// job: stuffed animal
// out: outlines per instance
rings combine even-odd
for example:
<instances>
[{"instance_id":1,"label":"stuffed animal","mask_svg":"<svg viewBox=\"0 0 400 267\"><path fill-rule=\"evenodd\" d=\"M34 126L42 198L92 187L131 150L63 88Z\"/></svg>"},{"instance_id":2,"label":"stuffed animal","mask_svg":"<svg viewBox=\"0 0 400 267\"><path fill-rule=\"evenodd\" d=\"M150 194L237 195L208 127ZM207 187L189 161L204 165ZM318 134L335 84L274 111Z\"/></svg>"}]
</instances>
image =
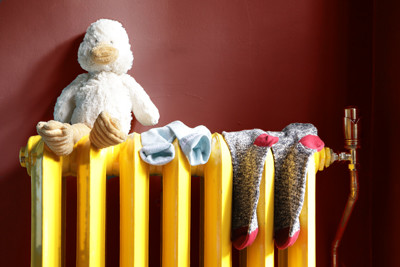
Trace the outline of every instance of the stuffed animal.
<instances>
[{"instance_id":1,"label":"stuffed animal","mask_svg":"<svg viewBox=\"0 0 400 267\"><path fill-rule=\"evenodd\" d=\"M158 110L144 90L127 72L132 66L133 58L127 33L119 22L106 19L100 19L89 26L78 52L78 61L82 68L88 72L78 75L76 79L63 90L56 103L54 111L54 120L37 123L37 131L49 148L58 155L67 155L72 152L74 144L84 136L88 134L91 142L96 148L102 148L118 144L124 141L129 133L132 119L131 110L139 122L146 126L158 124L159 114Z\"/></svg>"}]
</instances>

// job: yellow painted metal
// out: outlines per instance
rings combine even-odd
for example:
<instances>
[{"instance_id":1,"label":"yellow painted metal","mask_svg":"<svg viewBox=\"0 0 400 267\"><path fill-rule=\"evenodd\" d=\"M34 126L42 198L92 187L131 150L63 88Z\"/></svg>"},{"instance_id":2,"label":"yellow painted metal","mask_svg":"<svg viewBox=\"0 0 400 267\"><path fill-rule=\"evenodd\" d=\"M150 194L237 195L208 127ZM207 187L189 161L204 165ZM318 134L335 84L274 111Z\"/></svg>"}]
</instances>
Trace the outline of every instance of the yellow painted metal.
<instances>
[{"instance_id":1,"label":"yellow painted metal","mask_svg":"<svg viewBox=\"0 0 400 267\"><path fill-rule=\"evenodd\" d=\"M232 187L232 164L229 150L223 138L220 134L213 134L212 139L212 146L210 158L204 169L204 259L204 266L216 266L220 267L225 266L231 266L232 262L232 248L230 238L231 225Z\"/></svg>"},{"instance_id":2,"label":"yellow painted metal","mask_svg":"<svg viewBox=\"0 0 400 267\"><path fill-rule=\"evenodd\" d=\"M315 223L315 184L316 180L315 173L315 161L310 161L308 168L306 189L303 206L300 216L300 224L301 228L299 236L295 244L287 249L287 252L279 252L282 253L287 253L287 262L279 262L279 267L283 266L294 267L315 267L316 263L316 239L315 232L316 228Z\"/></svg>"},{"instance_id":3,"label":"yellow painted metal","mask_svg":"<svg viewBox=\"0 0 400 267\"><path fill-rule=\"evenodd\" d=\"M326 149L324 148L320 151L316 153L319 153L320 155L319 159L319 164L314 166L316 167L315 168L316 172L318 171L322 171L324 169L326 160L327 159L326 156Z\"/></svg>"},{"instance_id":4,"label":"yellow painted metal","mask_svg":"<svg viewBox=\"0 0 400 267\"><path fill-rule=\"evenodd\" d=\"M163 192L162 225L162 266L166 267L183 266L190 266L190 206L191 200L190 196L191 182L191 171L189 163L182 151L180 149L176 139L174 142L175 150L175 158L169 163L164 166L163 171Z\"/></svg>"},{"instance_id":5,"label":"yellow painted metal","mask_svg":"<svg viewBox=\"0 0 400 267\"><path fill-rule=\"evenodd\" d=\"M21 165L27 168L28 174L30 174L32 183L31 192L31 267L41 266L45 267L60 266L62 262L61 258L62 248L61 235L62 237L61 225L62 203L61 199L62 185L62 160L47 149L39 136L32 136L29 140L26 148L21 149L20 154L20 159Z\"/></svg>"},{"instance_id":6,"label":"yellow painted metal","mask_svg":"<svg viewBox=\"0 0 400 267\"><path fill-rule=\"evenodd\" d=\"M39 156L43 156L43 150L44 146L41 140L40 136L33 136L29 138L26 148L21 148L19 157L21 165L27 168L27 172L31 177L31 267L37 267L42 266L42 237L43 233L42 222L42 207L43 193L42 186L43 182L41 173L40 168L34 168L36 162L36 158L31 157L31 154L34 153Z\"/></svg>"},{"instance_id":7,"label":"yellow painted metal","mask_svg":"<svg viewBox=\"0 0 400 267\"><path fill-rule=\"evenodd\" d=\"M77 235L77 257L76 259L78 267L103 267L105 264L105 211L106 175L106 164L107 150L97 150L91 147L87 137L80 140L77 145L78 150L77 161L78 159L77 179L78 205L77 218L78 222Z\"/></svg>"},{"instance_id":8,"label":"yellow painted metal","mask_svg":"<svg viewBox=\"0 0 400 267\"><path fill-rule=\"evenodd\" d=\"M66 224L67 222L66 217L67 197L67 179L64 177L62 177L62 183L61 200L61 204L62 208L61 213L61 267L65 267L66 265ZM64 165L64 162L61 164Z\"/></svg>"},{"instance_id":9,"label":"yellow painted metal","mask_svg":"<svg viewBox=\"0 0 400 267\"><path fill-rule=\"evenodd\" d=\"M62 189L62 159L46 149L43 152L43 157L39 157L36 164L35 173L42 172L43 190L43 201L42 205L43 223L43 266L46 267L61 266L62 243L61 241L62 233L61 229L62 199L61 195Z\"/></svg>"},{"instance_id":10,"label":"yellow painted metal","mask_svg":"<svg viewBox=\"0 0 400 267\"><path fill-rule=\"evenodd\" d=\"M332 153L333 153L330 148L326 147L324 148L325 152L325 158L326 156L325 163L325 168L329 167L331 163L332 157Z\"/></svg>"},{"instance_id":11,"label":"yellow painted metal","mask_svg":"<svg viewBox=\"0 0 400 267\"><path fill-rule=\"evenodd\" d=\"M320 166L324 164L320 164L325 162L325 151L323 152L321 152L322 150L319 152L314 153L313 158L314 156L314 166L316 166L315 171L316 172L320 171L319 170L319 166Z\"/></svg>"},{"instance_id":12,"label":"yellow painted metal","mask_svg":"<svg viewBox=\"0 0 400 267\"><path fill-rule=\"evenodd\" d=\"M103 267L105 259L105 211L106 173L110 175L120 175L121 228L120 249L120 266L148 266L148 224L149 172L161 173L161 168L145 164L139 157L140 135L134 133L125 143L99 151L91 148L87 136L77 143L72 154L66 157L59 158L47 149L39 136L34 136L29 139L27 146L20 151L21 165L27 168L28 174L32 176L32 209L31 266L62 266L63 247L62 232L62 175L77 175L78 197L77 266ZM163 215L162 258L163 266L190 266L190 188L191 172L197 175L204 175L204 266L231 266L232 262L230 236L232 177L232 168L229 150L221 135L214 133L212 141L212 153L209 161L205 166L191 167L175 140L176 156L174 160L162 168L163 178ZM279 266L315 266L315 171L322 170L329 158L329 150L314 154L314 160L309 167L304 205L300 216L301 232L297 242L287 250L278 252ZM259 230L258 236L252 246L247 249L246 256L247 266L272 266L273 257L272 224L270 219L273 215L273 153L269 153L265 165L262 181L258 208Z\"/></svg>"},{"instance_id":13,"label":"yellow painted metal","mask_svg":"<svg viewBox=\"0 0 400 267\"><path fill-rule=\"evenodd\" d=\"M288 265L288 249L283 249L285 250L279 250L278 253L278 262L277 266L280 267L287 267ZM301 267L300 265L299 267Z\"/></svg>"},{"instance_id":14,"label":"yellow painted metal","mask_svg":"<svg viewBox=\"0 0 400 267\"><path fill-rule=\"evenodd\" d=\"M260 195L257 210L257 214L259 231L253 244L247 248L247 266L274 266L274 242L273 238L274 206L274 162L272 153L271 152L267 154L260 186Z\"/></svg>"},{"instance_id":15,"label":"yellow painted metal","mask_svg":"<svg viewBox=\"0 0 400 267\"><path fill-rule=\"evenodd\" d=\"M149 220L149 167L145 162L140 159L139 152L141 148L140 134L134 134L129 136L126 142L120 145L121 147L119 160L120 164L120 267L148 266L148 234L149 230L148 226Z\"/></svg>"},{"instance_id":16,"label":"yellow painted metal","mask_svg":"<svg viewBox=\"0 0 400 267\"><path fill-rule=\"evenodd\" d=\"M324 147L321 151L314 153L315 170L315 172L322 171L326 168L327 168L333 163L332 160L333 150L328 147Z\"/></svg>"}]
</instances>

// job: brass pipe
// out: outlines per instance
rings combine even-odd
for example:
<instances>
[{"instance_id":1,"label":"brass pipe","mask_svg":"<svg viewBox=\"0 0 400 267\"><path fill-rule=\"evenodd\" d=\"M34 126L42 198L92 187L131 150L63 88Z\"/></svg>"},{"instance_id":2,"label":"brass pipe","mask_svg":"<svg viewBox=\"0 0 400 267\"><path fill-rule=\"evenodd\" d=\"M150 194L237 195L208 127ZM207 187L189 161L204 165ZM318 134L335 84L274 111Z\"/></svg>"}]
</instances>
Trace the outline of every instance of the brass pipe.
<instances>
[{"instance_id":1,"label":"brass pipe","mask_svg":"<svg viewBox=\"0 0 400 267\"><path fill-rule=\"evenodd\" d=\"M354 206L358 198L358 193L359 189L358 184L358 171L355 169L350 170L350 191L346 205L339 225L336 234L335 238L332 244L332 267L336 267L338 259L338 248L344 232L346 228L348 222L354 208Z\"/></svg>"}]
</instances>

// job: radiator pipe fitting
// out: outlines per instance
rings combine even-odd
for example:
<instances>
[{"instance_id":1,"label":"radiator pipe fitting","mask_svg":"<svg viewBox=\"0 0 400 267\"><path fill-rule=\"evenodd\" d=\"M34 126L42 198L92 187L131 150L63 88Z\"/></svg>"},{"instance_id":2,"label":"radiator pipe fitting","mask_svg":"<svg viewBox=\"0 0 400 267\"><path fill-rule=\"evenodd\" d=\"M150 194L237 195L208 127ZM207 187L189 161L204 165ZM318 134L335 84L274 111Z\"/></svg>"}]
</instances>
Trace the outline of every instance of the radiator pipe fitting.
<instances>
[{"instance_id":1,"label":"radiator pipe fitting","mask_svg":"<svg viewBox=\"0 0 400 267\"><path fill-rule=\"evenodd\" d=\"M359 135L359 119L358 112L357 108L353 107L345 108L344 125L345 148L349 150L349 153L342 152L338 156L338 160L343 161L349 161L348 165L350 172L350 191L346 205L342 215L341 220L336 233L335 238L332 244L332 248L331 252L332 258L332 267L337 267L338 261L338 248L343 235L350 217L354 208L354 206L358 198L358 193L359 189L358 182L358 171L356 167L358 162L357 159L357 149L360 148Z\"/></svg>"}]
</instances>

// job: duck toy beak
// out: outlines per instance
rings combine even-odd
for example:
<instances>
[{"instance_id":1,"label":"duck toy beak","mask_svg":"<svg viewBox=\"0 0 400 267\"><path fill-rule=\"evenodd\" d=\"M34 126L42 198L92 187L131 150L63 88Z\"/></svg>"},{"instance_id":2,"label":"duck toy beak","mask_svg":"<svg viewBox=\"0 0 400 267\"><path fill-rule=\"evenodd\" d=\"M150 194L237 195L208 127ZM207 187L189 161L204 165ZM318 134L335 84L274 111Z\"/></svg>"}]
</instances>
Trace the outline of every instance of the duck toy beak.
<instances>
[{"instance_id":1,"label":"duck toy beak","mask_svg":"<svg viewBox=\"0 0 400 267\"><path fill-rule=\"evenodd\" d=\"M108 44L101 43L93 48L91 51L91 57L93 62L97 64L105 65L113 63L118 57L118 49L117 49L112 46Z\"/></svg>"}]
</instances>

